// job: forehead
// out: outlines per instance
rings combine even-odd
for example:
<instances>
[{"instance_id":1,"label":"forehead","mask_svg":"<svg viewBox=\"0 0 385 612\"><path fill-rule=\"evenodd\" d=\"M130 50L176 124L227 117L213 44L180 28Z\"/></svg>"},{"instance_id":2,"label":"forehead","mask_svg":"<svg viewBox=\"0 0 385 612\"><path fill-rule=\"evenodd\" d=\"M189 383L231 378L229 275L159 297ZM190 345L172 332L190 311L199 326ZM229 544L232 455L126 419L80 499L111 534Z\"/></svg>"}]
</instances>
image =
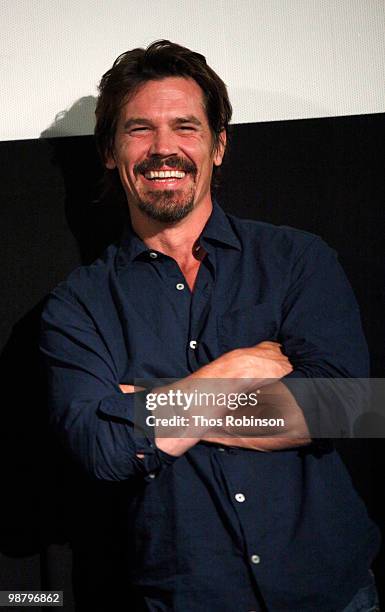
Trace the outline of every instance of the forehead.
<instances>
[{"instance_id":1,"label":"forehead","mask_svg":"<svg viewBox=\"0 0 385 612\"><path fill-rule=\"evenodd\" d=\"M194 115L201 120L207 120L203 92L199 85L192 78L178 77L166 77L160 80L152 80L142 84L132 97L123 105L120 116L126 119L130 116L138 116L146 118L161 118L165 116L183 116Z\"/></svg>"}]
</instances>

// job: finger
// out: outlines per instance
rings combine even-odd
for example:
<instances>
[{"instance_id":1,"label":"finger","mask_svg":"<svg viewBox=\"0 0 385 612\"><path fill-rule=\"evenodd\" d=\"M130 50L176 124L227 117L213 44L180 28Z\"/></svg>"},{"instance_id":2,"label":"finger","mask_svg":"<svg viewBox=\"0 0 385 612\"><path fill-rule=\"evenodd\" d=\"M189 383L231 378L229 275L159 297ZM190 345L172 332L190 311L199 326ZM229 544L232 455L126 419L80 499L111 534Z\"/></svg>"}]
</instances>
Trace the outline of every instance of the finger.
<instances>
[{"instance_id":1,"label":"finger","mask_svg":"<svg viewBox=\"0 0 385 612\"><path fill-rule=\"evenodd\" d=\"M144 387L137 386L133 385L120 384L119 386L122 392L125 393L133 393L139 391L144 390Z\"/></svg>"}]
</instances>

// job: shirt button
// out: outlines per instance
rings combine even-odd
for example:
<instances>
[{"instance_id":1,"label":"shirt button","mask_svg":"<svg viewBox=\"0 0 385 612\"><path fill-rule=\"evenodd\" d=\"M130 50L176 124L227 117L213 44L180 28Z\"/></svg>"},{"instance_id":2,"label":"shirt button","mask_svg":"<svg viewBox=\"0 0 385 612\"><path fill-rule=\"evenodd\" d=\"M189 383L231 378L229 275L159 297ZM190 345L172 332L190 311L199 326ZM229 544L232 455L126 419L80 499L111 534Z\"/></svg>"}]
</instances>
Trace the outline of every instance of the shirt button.
<instances>
[{"instance_id":1,"label":"shirt button","mask_svg":"<svg viewBox=\"0 0 385 612\"><path fill-rule=\"evenodd\" d=\"M218 450L220 452L225 452L225 449L222 447L218 447L217 451Z\"/></svg>"},{"instance_id":2,"label":"shirt button","mask_svg":"<svg viewBox=\"0 0 385 612\"><path fill-rule=\"evenodd\" d=\"M149 254L150 258L156 259L158 257L157 253L153 252L150 252Z\"/></svg>"},{"instance_id":3,"label":"shirt button","mask_svg":"<svg viewBox=\"0 0 385 612\"><path fill-rule=\"evenodd\" d=\"M149 478L154 479L155 479L156 475L155 473L149 473L148 476Z\"/></svg>"},{"instance_id":4,"label":"shirt button","mask_svg":"<svg viewBox=\"0 0 385 612\"><path fill-rule=\"evenodd\" d=\"M244 502L246 498L245 499L245 495L241 493L237 493L236 495L235 493L235 500L240 503Z\"/></svg>"},{"instance_id":5,"label":"shirt button","mask_svg":"<svg viewBox=\"0 0 385 612\"><path fill-rule=\"evenodd\" d=\"M183 283L180 283L176 284L176 289L179 290L183 290L185 286L184 285Z\"/></svg>"},{"instance_id":6,"label":"shirt button","mask_svg":"<svg viewBox=\"0 0 385 612\"><path fill-rule=\"evenodd\" d=\"M250 558L252 563L255 564L259 564L260 562L260 556L255 554L253 554Z\"/></svg>"},{"instance_id":7,"label":"shirt button","mask_svg":"<svg viewBox=\"0 0 385 612\"><path fill-rule=\"evenodd\" d=\"M195 340L191 340L189 343L189 345L191 349L195 349L197 345L197 341Z\"/></svg>"}]
</instances>

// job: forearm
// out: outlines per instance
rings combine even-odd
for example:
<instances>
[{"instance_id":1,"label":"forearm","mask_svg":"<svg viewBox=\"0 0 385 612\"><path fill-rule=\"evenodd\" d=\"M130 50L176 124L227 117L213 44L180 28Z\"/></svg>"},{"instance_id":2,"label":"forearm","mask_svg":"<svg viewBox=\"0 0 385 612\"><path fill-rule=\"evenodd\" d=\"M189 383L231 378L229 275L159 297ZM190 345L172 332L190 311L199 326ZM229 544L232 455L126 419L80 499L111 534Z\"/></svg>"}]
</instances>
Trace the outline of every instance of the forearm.
<instances>
[{"instance_id":1,"label":"forearm","mask_svg":"<svg viewBox=\"0 0 385 612\"><path fill-rule=\"evenodd\" d=\"M312 439L308 438L299 438L277 437L233 437L225 436L223 437L213 437L205 438L204 441L221 446L227 446L256 450L263 452L267 452L277 450L283 450L310 444Z\"/></svg>"},{"instance_id":2,"label":"forearm","mask_svg":"<svg viewBox=\"0 0 385 612\"><path fill-rule=\"evenodd\" d=\"M281 377L293 370L288 360L279 350L279 345L267 341L246 349L238 349L225 354L183 379L173 384L153 389L151 394L156 398L164 397L161 405L165 407L159 409L159 403L155 402L153 409L157 409L154 437L157 448L173 456L180 456L201 440L216 441L226 438L223 443L237 445L249 447L269 450L299 445L293 440L301 438L301 443L309 441L309 434L301 411L288 389L278 381ZM178 393L184 396L194 397L198 388L201 393L213 396L246 396L253 391L259 391L257 407L244 408L238 412L244 416L254 416L263 419L272 417L273 412L283 420L285 427L275 430L256 426L247 430L246 434L226 426L227 417L233 414L226 405L215 402L212 406L189 404L188 413L174 410L169 392ZM167 428L168 419L175 416L179 418L178 427ZM210 432L212 419L217 420L221 429ZM165 418L159 418L159 413ZM272 385L271 380L277 381Z\"/></svg>"},{"instance_id":3,"label":"forearm","mask_svg":"<svg viewBox=\"0 0 385 612\"><path fill-rule=\"evenodd\" d=\"M133 418L130 413L134 414L134 398L115 393L100 399L73 400L68 402L51 400L51 423L54 429L62 440L71 455L90 477L97 480L116 481L128 480L140 478L147 479L150 474L158 473L168 463L158 452L153 440L144 431L142 436L135 431ZM127 412L127 419L115 418L114 414Z\"/></svg>"},{"instance_id":4,"label":"forearm","mask_svg":"<svg viewBox=\"0 0 385 612\"><path fill-rule=\"evenodd\" d=\"M263 451L279 450L309 444L312 440L302 411L289 389L279 381L258 388L258 406L247 406L240 408L233 412L228 411L216 420L223 426L214 429L206 427L197 432L197 427L186 427L183 438L168 438L156 437L156 443L159 448L170 454L182 454L202 439L207 442L230 446L235 446ZM227 420L231 421L232 417L238 421L252 424L242 427L226 424ZM274 422L280 425L258 425L260 422Z\"/></svg>"},{"instance_id":5,"label":"forearm","mask_svg":"<svg viewBox=\"0 0 385 612\"><path fill-rule=\"evenodd\" d=\"M270 422L281 423L279 427L273 424L269 427L253 424L242 428L230 426L224 427L222 432L216 431L212 436L210 432L203 438L208 442L228 446L234 446L262 451L280 450L309 444L311 439L307 425L301 409L298 405L294 397L283 383L278 381L260 388L258 394L258 405L252 407L248 406L236 411L235 417L242 420L251 421L250 417L254 417L254 422L263 419Z\"/></svg>"}]
</instances>

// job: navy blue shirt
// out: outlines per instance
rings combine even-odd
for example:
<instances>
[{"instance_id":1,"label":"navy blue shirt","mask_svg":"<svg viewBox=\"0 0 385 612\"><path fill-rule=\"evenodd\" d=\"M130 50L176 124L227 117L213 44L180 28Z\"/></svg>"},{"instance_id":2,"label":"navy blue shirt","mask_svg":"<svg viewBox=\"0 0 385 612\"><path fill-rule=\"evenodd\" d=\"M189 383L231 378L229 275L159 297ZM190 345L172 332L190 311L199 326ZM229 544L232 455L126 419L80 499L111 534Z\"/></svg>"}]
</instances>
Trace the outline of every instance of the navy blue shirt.
<instances>
[{"instance_id":1,"label":"navy blue shirt","mask_svg":"<svg viewBox=\"0 0 385 612\"><path fill-rule=\"evenodd\" d=\"M233 447L222 447L202 441L177 459L157 449L150 431L141 438L133 434L134 395L122 393L118 384L133 384L135 379L182 378L230 350L268 340L280 341L295 370L283 379L288 386L295 377L368 377L368 359L357 304L334 252L319 238L307 232L229 216L216 205L199 241L207 254L200 266L195 288L192 293L175 260L159 252L151 251L128 226L120 244L111 246L94 264L78 268L51 293L43 314L41 347L48 367L52 423L70 452L93 478L125 484L127 527L127 580L136 596L134 610L197 612L228 612L266 609L276 612L334 612L344 609L360 586L368 583L368 569L378 549L379 535L334 448L316 444L268 453ZM297 398L311 432L319 417L317 400Z\"/></svg>"}]
</instances>

